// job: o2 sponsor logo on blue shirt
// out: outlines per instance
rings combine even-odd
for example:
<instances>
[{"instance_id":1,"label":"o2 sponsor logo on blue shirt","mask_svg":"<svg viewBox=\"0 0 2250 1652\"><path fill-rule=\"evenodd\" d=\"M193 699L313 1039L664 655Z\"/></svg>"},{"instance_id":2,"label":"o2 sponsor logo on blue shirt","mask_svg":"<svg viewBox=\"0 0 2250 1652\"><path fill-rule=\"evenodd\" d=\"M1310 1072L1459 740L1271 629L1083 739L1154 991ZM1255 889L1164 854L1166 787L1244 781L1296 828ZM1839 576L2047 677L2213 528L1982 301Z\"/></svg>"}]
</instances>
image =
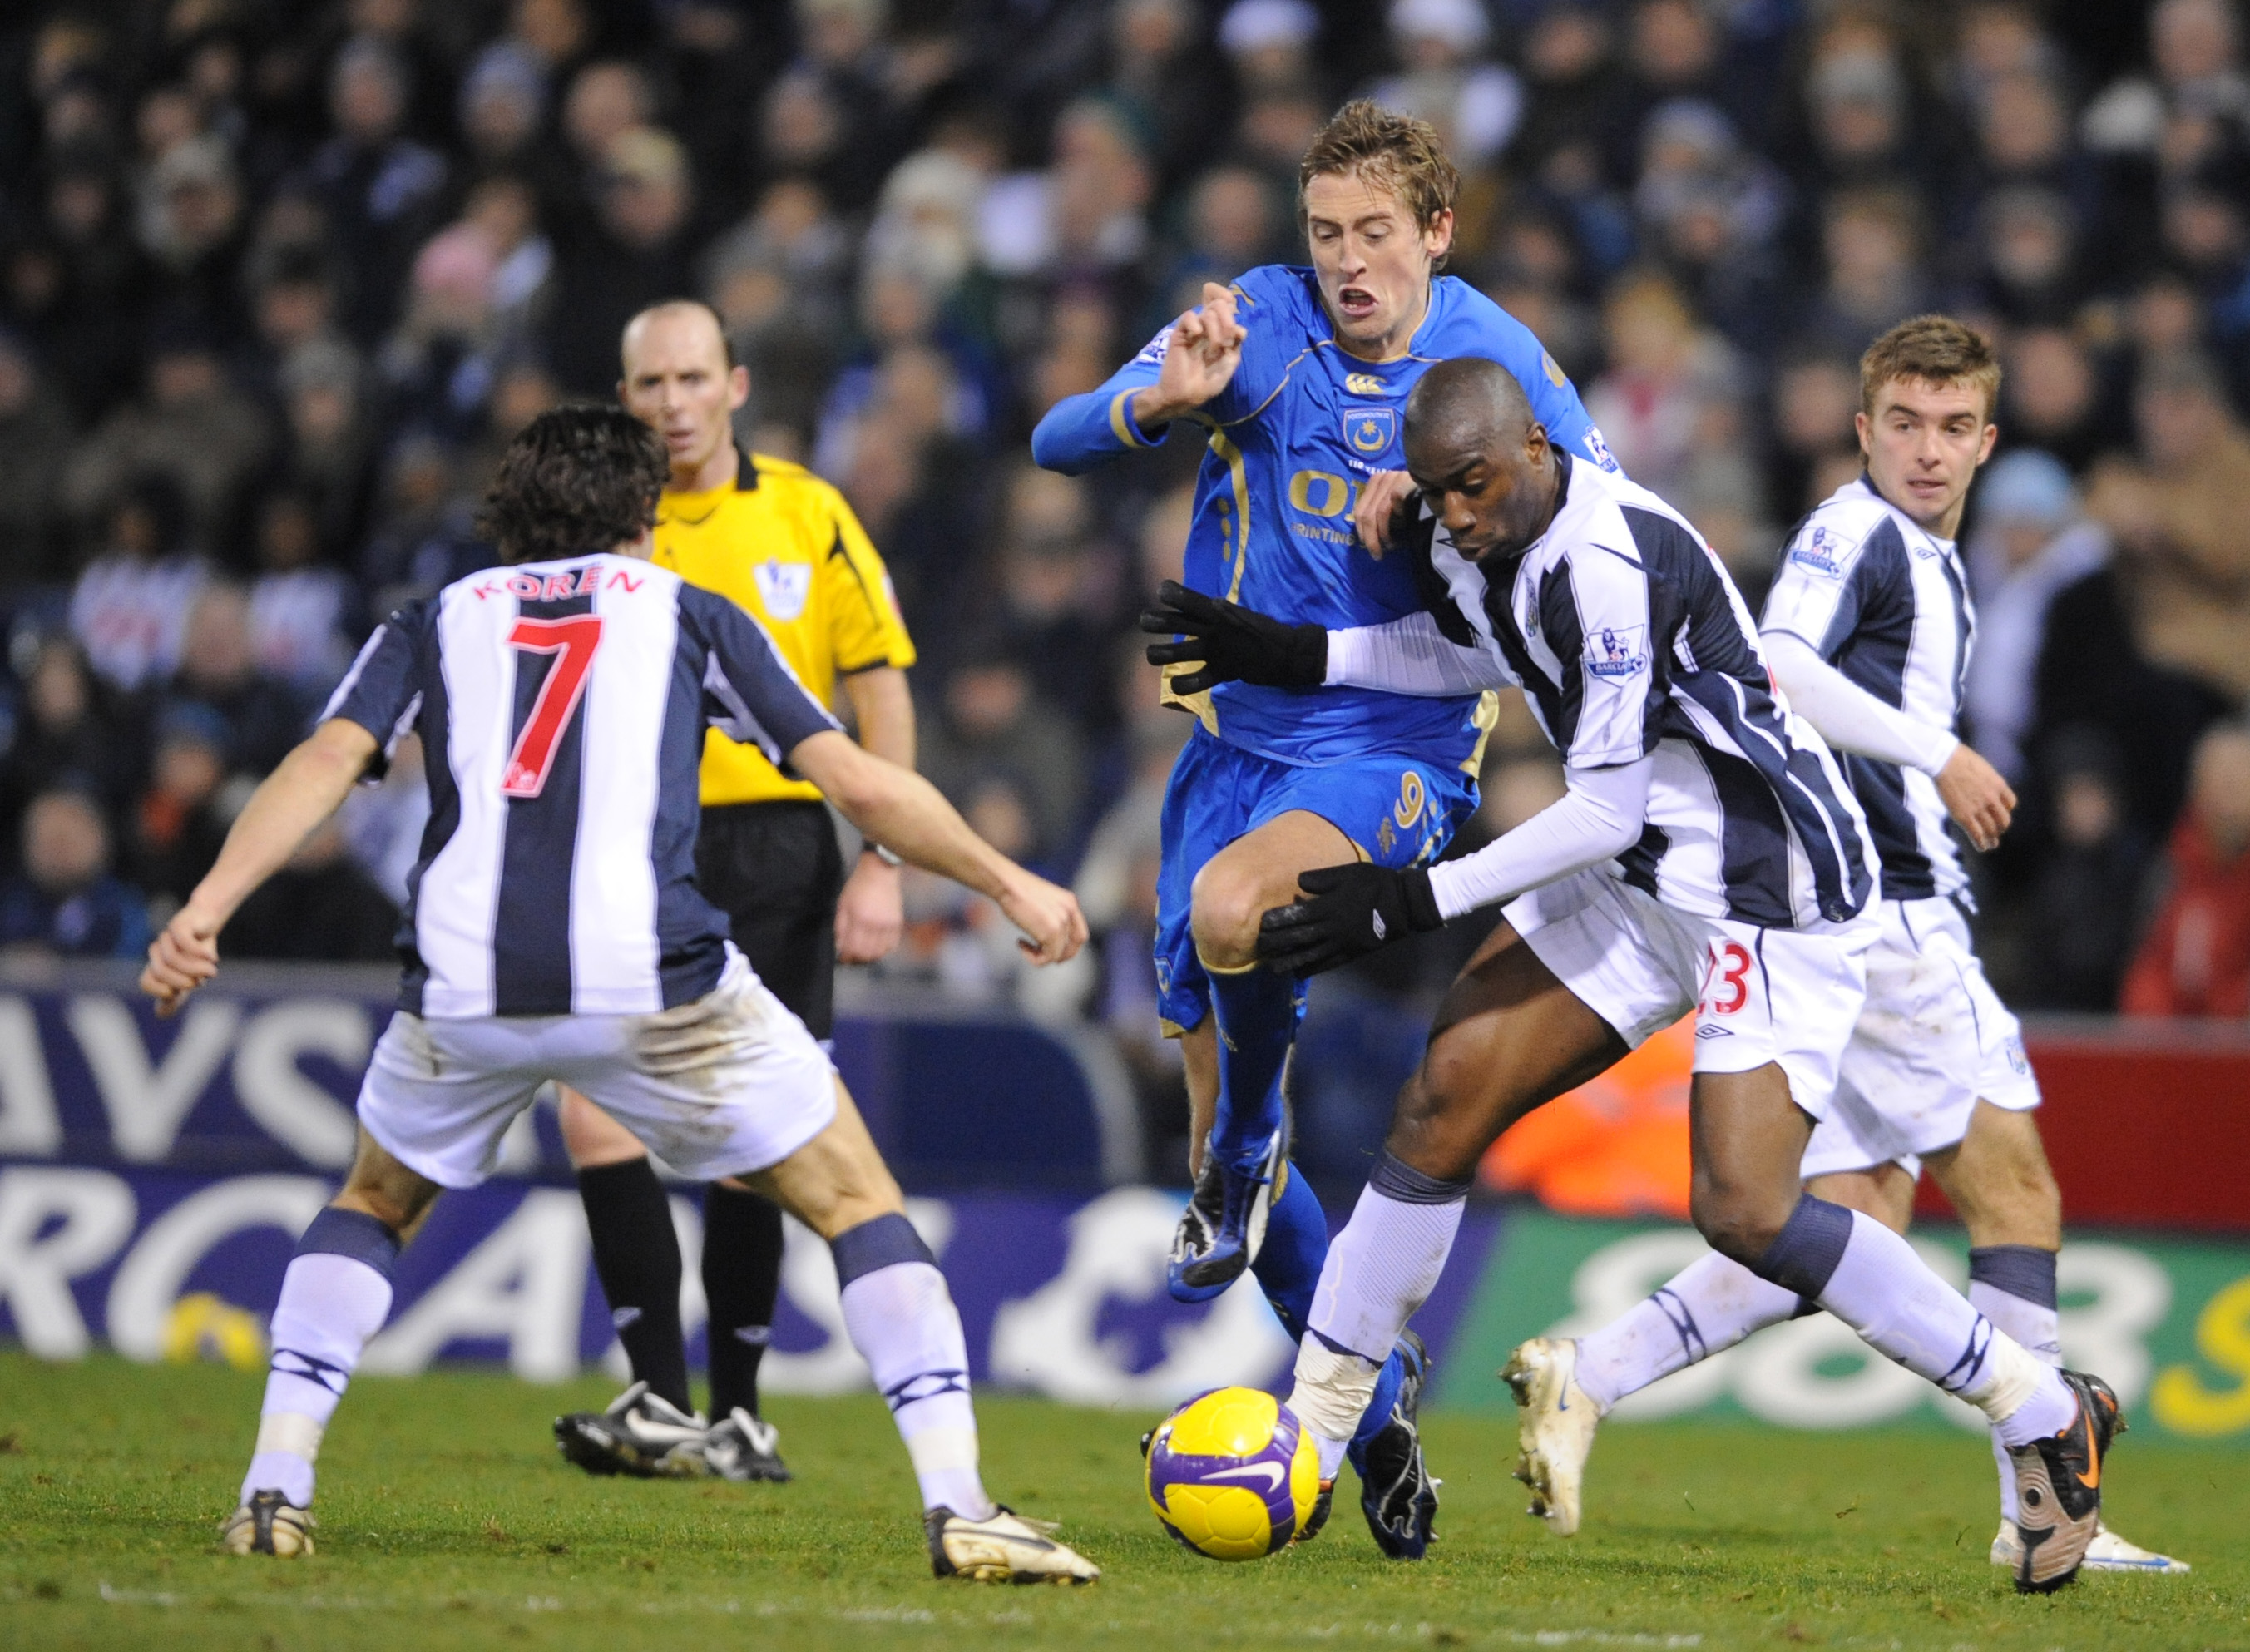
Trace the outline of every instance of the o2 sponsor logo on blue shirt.
<instances>
[{"instance_id":1,"label":"o2 sponsor logo on blue shirt","mask_svg":"<svg viewBox=\"0 0 2250 1652\"><path fill-rule=\"evenodd\" d=\"M1612 679L1625 679L1646 668L1648 662L1642 626L1601 627L1591 633L1587 640L1586 667L1598 676Z\"/></svg>"},{"instance_id":2,"label":"o2 sponsor logo on blue shirt","mask_svg":"<svg viewBox=\"0 0 2250 1652\"><path fill-rule=\"evenodd\" d=\"M1843 572L1843 562L1850 549L1826 526L1815 525L1790 551L1789 561L1812 572L1828 577L1840 577Z\"/></svg>"}]
</instances>

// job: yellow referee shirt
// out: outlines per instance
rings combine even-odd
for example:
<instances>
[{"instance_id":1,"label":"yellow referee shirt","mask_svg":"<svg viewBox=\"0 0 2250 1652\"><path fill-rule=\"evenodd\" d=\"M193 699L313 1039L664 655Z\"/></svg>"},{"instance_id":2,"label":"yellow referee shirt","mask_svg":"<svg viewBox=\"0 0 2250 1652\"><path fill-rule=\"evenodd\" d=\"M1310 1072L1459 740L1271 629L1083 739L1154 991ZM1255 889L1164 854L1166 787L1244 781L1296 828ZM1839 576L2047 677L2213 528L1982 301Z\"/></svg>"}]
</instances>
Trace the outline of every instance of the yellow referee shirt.
<instances>
[{"instance_id":1,"label":"yellow referee shirt","mask_svg":"<svg viewBox=\"0 0 2250 1652\"><path fill-rule=\"evenodd\" d=\"M730 487L698 493L665 492L659 505L653 560L694 584L729 598L761 620L804 686L833 708L838 677L880 667L908 667L916 660L884 564L846 501L835 488L798 465L738 450L738 478ZM755 744L738 743L711 729L701 768L701 801L705 806L786 800L818 800L822 794L808 782L784 778Z\"/></svg>"}]
</instances>

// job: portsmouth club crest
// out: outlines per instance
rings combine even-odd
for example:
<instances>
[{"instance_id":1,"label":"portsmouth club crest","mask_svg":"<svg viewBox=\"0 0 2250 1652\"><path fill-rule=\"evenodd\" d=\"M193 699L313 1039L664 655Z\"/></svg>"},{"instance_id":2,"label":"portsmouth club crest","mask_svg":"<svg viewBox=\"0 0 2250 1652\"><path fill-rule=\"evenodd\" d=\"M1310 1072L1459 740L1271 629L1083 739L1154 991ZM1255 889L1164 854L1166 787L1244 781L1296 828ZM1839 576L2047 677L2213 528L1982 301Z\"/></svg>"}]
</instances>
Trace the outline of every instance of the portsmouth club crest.
<instances>
[{"instance_id":1,"label":"portsmouth club crest","mask_svg":"<svg viewBox=\"0 0 2250 1652\"><path fill-rule=\"evenodd\" d=\"M761 599L770 617L776 621L793 621L802 615L810 596L813 570L809 563L770 561L754 564L753 572Z\"/></svg>"},{"instance_id":2,"label":"portsmouth club crest","mask_svg":"<svg viewBox=\"0 0 2250 1652\"><path fill-rule=\"evenodd\" d=\"M1648 664L1644 627L1602 627L1589 636L1586 656L1587 668L1598 676L1612 679L1627 678L1645 669Z\"/></svg>"},{"instance_id":3,"label":"portsmouth club crest","mask_svg":"<svg viewBox=\"0 0 2250 1652\"><path fill-rule=\"evenodd\" d=\"M1349 407L1342 414L1342 427L1346 444L1354 453L1368 459L1384 453L1391 448L1396 434L1398 414L1394 408Z\"/></svg>"}]
</instances>

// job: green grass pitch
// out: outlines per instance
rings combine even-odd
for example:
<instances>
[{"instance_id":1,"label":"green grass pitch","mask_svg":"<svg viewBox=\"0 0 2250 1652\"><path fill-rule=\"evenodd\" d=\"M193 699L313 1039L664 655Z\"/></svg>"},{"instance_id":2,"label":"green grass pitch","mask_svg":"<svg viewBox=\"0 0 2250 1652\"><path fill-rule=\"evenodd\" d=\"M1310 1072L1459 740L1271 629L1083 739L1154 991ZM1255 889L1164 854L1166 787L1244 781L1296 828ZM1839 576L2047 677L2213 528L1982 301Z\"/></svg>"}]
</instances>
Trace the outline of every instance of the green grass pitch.
<instances>
[{"instance_id":1,"label":"green grass pitch","mask_svg":"<svg viewBox=\"0 0 2250 1652\"><path fill-rule=\"evenodd\" d=\"M260 1379L213 1367L51 1366L0 1353L0 1647L161 1649L586 1648L1098 1647L1160 1652L1240 1646L2067 1648L2250 1648L2250 1457L2125 1440L2114 1463L2111 1514L2123 1529L2192 1559L2190 1578L2088 1577L2053 1599L2019 1599L1984 1559L1995 1520L1991 1460L1975 1438L1906 1431L1823 1437L1718 1425L1614 1426L1596 1448L1585 1531L1566 1544L1524 1517L1504 1420L1437 1414L1426 1420L1432 1464L1446 1480L1434 1558L1417 1567L1384 1562L1364 1531L1348 1477L1334 1522L1319 1542L1262 1562L1225 1566L1193 1558L1162 1535L1138 1492L1136 1437L1153 1418L992 1396L982 1401L987 1476L995 1494L1049 1518L1106 1568L1102 1583L1082 1591L938 1585L928 1576L905 1458L878 1400L778 1400L770 1407L799 1480L788 1487L590 1480L561 1463L547 1432L555 1411L604 1403L602 1383L543 1389L481 1373L356 1383L323 1452L318 1556L300 1565L230 1559L210 1549L253 1435Z\"/></svg>"}]
</instances>

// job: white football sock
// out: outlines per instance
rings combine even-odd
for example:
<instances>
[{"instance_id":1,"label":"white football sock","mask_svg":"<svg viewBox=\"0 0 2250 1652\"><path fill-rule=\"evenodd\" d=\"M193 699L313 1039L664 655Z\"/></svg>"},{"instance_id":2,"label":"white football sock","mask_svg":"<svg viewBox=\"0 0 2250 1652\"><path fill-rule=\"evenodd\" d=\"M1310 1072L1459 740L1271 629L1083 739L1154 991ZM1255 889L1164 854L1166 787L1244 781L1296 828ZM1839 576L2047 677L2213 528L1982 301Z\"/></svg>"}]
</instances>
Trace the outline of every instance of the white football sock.
<instances>
[{"instance_id":1,"label":"white football sock","mask_svg":"<svg viewBox=\"0 0 2250 1652\"><path fill-rule=\"evenodd\" d=\"M1760 1328L1790 1319L1804 1302L1797 1293L1760 1278L1738 1263L1715 1252L1697 1259L1647 1298L1598 1330L1577 1338L1577 1380L1605 1414L1622 1399L1737 1343Z\"/></svg>"},{"instance_id":2,"label":"white football sock","mask_svg":"<svg viewBox=\"0 0 2250 1652\"><path fill-rule=\"evenodd\" d=\"M902 1260L859 1275L843 1286L841 1299L845 1326L856 1348L866 1358L914 1464L924 1509L943 1506L970 1520L988 1518L994 1510L979 1477L977 1432L970 1390L968 1358L960 1319L942 1273L929 1261Z\"/></svg>"},{"instance_id":3,"label":"white football sock","mask_svg":"<svg viewBox=\"0 0 2250 1652\"><path fill-rule=\"evenodd\" d=\"M314 1464L321 1438L367 1343L383 1326L394 1295L390 1279L365 1261L328 1251L309 1251L296 1255L288 1266L271 1325L273 1353L255 1452L242 1486L241 1501L246 1504L257 1490L278 1490L290 1505L309 1507L314 1491Z\"/></svg>"},{"instance_id":4,"label":"white football sock","mask_svg":"<svg viewBox=\"0 0 2250 1652\"><path fill-rule=\"evenodd\" d=\"M1440 1181L1414 1170L1386 1153L1382 1156L1347 1225L1331 1243L1324 1262L1297 1365L1291 1408L1315 1434L1322 1453L1323 1478L1331 1476L1372 1394L1375 1379L1399 1333L1432 1292L1451 1252L1464 1211L1467 1184Z\"/></svg>"},{"instance_id":5,"label":"white football sock","mask_svg":"<svg viewBox=\"0 0 2250 1652\"><path fill-rule=\"evenodd\" d=\"M2060 1368L2062 1362L2056 1303L2054 1253L2028 1247L2004 1246L1970 1251L1970 1301L1998 1327L2044 1362ZM2003 1519L2012 1524L2018 1514L2016 1480L2006 1447L1996 1428L1992 1436Z\"/></svg>"},{"instance_id":6,"label":"white football sock","mask_svg":"<svg viewBox=\"0 0 2250 1652\"><path fill-rule=\"evenodd\" d=\"M1865 1214L1805 1195L1758 1265L1763 1277L1817 1301L1883 1354L1985 1412L2011 1447L2061 1430L2075 1413L2077 1402L2055 1372L2001 1331L1930 1269L1906 1240Z\"/></svg>"}]
</instances>

